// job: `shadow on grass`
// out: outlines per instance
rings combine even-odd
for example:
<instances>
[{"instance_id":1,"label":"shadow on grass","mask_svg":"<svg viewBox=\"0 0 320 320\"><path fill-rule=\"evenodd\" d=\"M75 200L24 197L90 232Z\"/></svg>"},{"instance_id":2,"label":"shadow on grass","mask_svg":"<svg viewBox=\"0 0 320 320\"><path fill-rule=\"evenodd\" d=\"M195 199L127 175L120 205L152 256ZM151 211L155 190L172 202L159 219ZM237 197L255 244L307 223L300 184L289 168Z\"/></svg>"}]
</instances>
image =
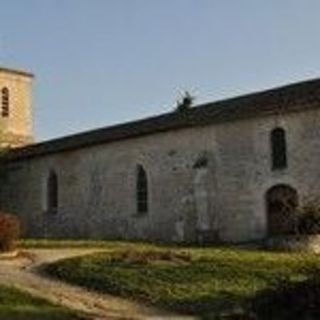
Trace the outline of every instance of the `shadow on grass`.
<instances>
[{"instance_id":1,"label":"shadow on grass","mask_svg":"<svg viewBox=\"0 0 320 320\"><path fill-rule=\"evenodd\" d=\"M53 320L57 319L62 320L76 320L85 319L78 316L77 312L72 311L60 306L55 305L44 299L36 297L28 293L13 287L0 286L0 319L11 320L39 320Z\"/></svg>"},{"instance_id":2,"label":"shadow on grass","mask_svg":"<svg viewBox=\"0 0 320 320\"><path fill-rule=\"evenodd\" d=\"M256 317L252 319L267 320L271 319L278 320L290 320L288 319L311 320L320 319L320 277L312 277L305 281L296 283L284 282L280 283L274 290L264 290L258 293L249 304L248 311Z\"/></svg>"}]
</instances>

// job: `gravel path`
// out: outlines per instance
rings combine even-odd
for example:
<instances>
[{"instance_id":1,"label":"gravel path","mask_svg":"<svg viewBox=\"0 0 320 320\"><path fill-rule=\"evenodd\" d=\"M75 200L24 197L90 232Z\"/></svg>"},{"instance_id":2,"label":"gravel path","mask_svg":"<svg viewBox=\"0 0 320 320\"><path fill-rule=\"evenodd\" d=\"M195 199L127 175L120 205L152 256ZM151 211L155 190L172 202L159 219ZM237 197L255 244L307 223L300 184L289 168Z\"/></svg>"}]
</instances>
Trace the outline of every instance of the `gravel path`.
<instances>
[{"instance_id":1,"label":"gravel path","mask_svg":"<svg viewBox=\"0 0 320 320\"><path fill-rule=\"evenodd\" d=\"M4 259L0 260L0 283L5 285L18 287L36 296L43 297L54 303L79 311L83 314L87 315L88 319L96 320L105 319L118 319L116 320L135 319L165 320L174 319L191 319L190 317L186 317L170 314L158 309L146 306L124 299L115 297L110 295L100 294L86 290L83 288L48 278L38 274L36 270L41 264L56 261L63 259L105 250L93 249L35 249L33 250L26 250L27 255L12 259Z\"/></svg>"}]
</instances>

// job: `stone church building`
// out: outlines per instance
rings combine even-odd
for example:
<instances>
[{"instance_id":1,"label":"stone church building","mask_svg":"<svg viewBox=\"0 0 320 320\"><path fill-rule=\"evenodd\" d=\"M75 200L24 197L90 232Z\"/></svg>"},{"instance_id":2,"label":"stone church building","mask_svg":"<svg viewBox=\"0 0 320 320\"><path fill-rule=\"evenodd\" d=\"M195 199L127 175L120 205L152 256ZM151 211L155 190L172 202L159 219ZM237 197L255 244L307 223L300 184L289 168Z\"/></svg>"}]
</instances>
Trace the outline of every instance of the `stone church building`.
<instances>
[{"instance_id":1,"label":"stone church building","mask_svg":"<svg viewBox=\"0 0 320 320\"><path fill-rule=\"evenodd\" d=\"M260 239L276 234L291 232L290 215L296 206L320 195L320 80L312 80L216 102L205 104L144 119L98 129L44 142L34 143L32 132L32 114L31 91L33 76L27 72L0 68L0 142L2 147L1 168L0 206L3 211L14 213L21 217L26 237L113 239L134 239L175 242L217 241L228 242L243 242Z\"/></svg>"}]
</instances>

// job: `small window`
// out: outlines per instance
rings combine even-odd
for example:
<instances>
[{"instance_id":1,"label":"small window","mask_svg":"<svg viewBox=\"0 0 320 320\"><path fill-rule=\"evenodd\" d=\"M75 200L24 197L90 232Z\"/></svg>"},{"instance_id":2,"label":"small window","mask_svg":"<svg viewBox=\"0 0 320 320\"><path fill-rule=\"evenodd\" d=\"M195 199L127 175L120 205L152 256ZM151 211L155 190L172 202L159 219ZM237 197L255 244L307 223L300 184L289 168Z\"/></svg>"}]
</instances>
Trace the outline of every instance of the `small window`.
<instances>
[{"instance_id":1,"label":"small window","mask_svg":"<svg viewBox=\"0 0 320 320\"><path fill-rule=\"evenodd\" d=\"M148 211L148 182L147 175L145 170L140 164L137 168L136 192L137 209L137 213L142 214L147 213Z\"/></svg>"},{"instance_id":2,"label":"small window","mask_svg":"<svg viewBox=\"0 0 320 320\"><path fill-rule=\"evenodd\" d=\"M47 183L47 211L51 213L56 213L58 208L58 183L58 179L57 174L53 171L51 171L48 178Z\"/></svg>"},{"instance_id":3,"label":"small window","mask_svg":"<svg viewBox=\"0 0 320 320\"><path fill-rule=\"evenodd\" d=\"M271 149L272 165L272 169L283 169L287 167L287 154L286 137L285 130L281 128L277 128L271 131Z\"/></svg>"},{"instance_id":4,"label":"small window","mask_svg":"<svg viewBox=\"0 0 320 320\"><path fill-rule=\"evenodd\" d=\"M1 91L1 113L2 117L8 117L9 115L9 89L7 87L3 87Z\"/></svg>"}]
</instances>

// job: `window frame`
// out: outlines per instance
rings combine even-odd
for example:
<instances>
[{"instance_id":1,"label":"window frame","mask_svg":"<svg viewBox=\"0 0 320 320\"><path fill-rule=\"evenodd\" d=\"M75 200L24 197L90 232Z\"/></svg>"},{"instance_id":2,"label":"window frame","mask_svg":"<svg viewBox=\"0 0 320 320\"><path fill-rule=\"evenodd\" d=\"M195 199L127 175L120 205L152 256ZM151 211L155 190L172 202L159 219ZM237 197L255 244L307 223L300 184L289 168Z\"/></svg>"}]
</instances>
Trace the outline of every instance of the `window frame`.
<instances>
[{"instance_id":1,"label":"window frame","mask_svg":"<svg viewBox=\"0 0 320 320\"><path fill-rule=\"evenodd\" d=\"M46 187L46 211L51 214L56 214L58 210L59 206L59 179L57 174L55 170L51 170L47 178Z\"/></svg>"},{"instance_id":2,"label":"window frame","mask_svg":"<svg viewBox=\"0 0 320 320\"><path fill-rule=\"evenodd\" d=\"M144 215L148 213L149 211L149 186L148 177L147 173L145 169L142 165L138 165L136 169L136 211L138 215Z\"/></svg>"},{"instance_id":3,"label":"window frame","mask_svg":"<svg viewBox=\"0 0 320 320\"><path fill-rule=\"evenodd\" d=\"M10 92L8 88L9 87L3 87L1 90L1 116L4 117L9 117L10 113Z\"/></svg>"},{"instance_id":4,"label":"window frame","mask_svg":"<svg viewBox=\"0 0 320 320\"><path fill-rule=\"evenodd\" d=\"M271 150L271 154L272 170L279 170L286 169L288 166L287 144L286 133L285 129L281 127L277 127L272 130L270 136Z\"/></svg>"}]
</instances>

